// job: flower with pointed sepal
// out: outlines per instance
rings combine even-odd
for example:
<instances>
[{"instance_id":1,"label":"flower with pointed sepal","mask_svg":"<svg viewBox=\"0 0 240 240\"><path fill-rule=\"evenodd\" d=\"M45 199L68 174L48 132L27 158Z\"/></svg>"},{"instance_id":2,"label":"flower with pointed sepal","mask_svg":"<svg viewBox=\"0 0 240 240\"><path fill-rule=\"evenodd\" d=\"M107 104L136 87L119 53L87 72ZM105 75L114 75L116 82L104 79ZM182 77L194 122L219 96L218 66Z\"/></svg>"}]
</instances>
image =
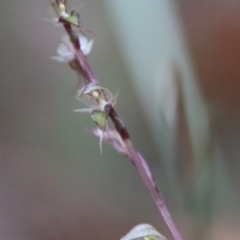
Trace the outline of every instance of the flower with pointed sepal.
<instances>
[{"instance_id":1,"label":"flower with pointed sepal","mask_svg":"<svg viewBox=\"0 0 240 240\"><path fill-rule=\"evenodd\" d=\"M62 0L64 1L56 0L51 0L51 5L49 10L52 16L53 20L53 22L57 25L59 25L60 24L59 19L63 19L71 17L69 16L71 15L67 13L66 8L66 1Z\"/></svg>"},{"instance_id":2,"label":"flower with pointed sepal","mask_svg":"<svg viewBox=\"0 0 240 240\"><path fill-rule=\"evenodd\" d=\"M65 24L77 27L80 31L82 34L86 36L85 32L91 33L91 34L95 35L94 33L84 28L81 23L80 19L80 15L78 11L76 10L72 10L69 15L66 9L66 5L67 1L66 1L55 0L51 1L51 6L50 10L51 14L53 17L53 22L57 25L61 24Z\"/></svg>"},{"instance_id":3,"label":"flower with pointed sepal","mask_svg":"<svg viewBox=\"0 0 240 240\"><path fill-rule=\"evenodd\" d=\"M90 131L94 136L101 138L102 136L102 140L108 143L114 147L116 151L128 157L128 153L125 145L122 139L119 134L116 130L117 129L112 129L112 128L107 130L107 132L100 133L98 128L95 128Z\"/></svg>"},{"instance_id":4,"label":"flower with pointed sepal","mask_svg":"<svg viewBox=\"0 0 240 240\"><path fill-rule=\"evenodd\" d=\"M64 35L61 40L57 48L57 54L59 55L51 57L53 59L62 62L68 62L71 66L75 63L72 62L75 61L75 56L76 50L73 45L69 38L69 36L65 35ZM89 54L91 51L93 43L93 40L88 40L87 37L80 35L79 36L79 40L81 48L81 50L85 56Z\"/></svg>"},{"instance_id":5,"label":"flower with pointed sepal","mask_svg":"<svg viewBox=\"0 0 240 240\"><path fill-rule=\"evenodd\" d=\"M98 127L98 132L100 139L100 151L102 155L102 141L104 134L108 132L108 121L109 112L112 107L116 105L117 100L118 92L114 95L107 89L100 86L96 84L91 84L91 83L87 85L86 85L81 89L79 91L76 97L77 99L78 100L85 104L88 108L86 108L74 110L76 112L86 112L91 114L91 117Z\"/></svg>"}]
</instances>

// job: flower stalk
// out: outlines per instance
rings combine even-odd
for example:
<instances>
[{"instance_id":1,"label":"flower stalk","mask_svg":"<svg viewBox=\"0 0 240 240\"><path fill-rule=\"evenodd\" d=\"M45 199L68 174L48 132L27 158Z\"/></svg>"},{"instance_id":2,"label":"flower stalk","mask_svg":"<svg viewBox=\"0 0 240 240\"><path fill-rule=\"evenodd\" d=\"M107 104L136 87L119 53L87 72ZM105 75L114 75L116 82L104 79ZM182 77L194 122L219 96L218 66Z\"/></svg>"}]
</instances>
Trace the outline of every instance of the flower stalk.
<instances>
[{"instance_id":1,"label":"flower stalk","mask_svg":"<svg viewBox=\"0 0 240 240\"><path fill-rule=\"evenodd\" d=\"M65 2L57 0L51 3L58 16L57 22L63 25L68 35L72 47L70 60L66 60L66 62L74 61L74 70L84 77L84 84L83 88L79 90L76 98L89 107L87 108L74 110L78 112L85 112L90 113L93 120L99 129L91 131L94 135L100 138L100 150L102 153L102 140L104 140L111 144L117 151L128 158L136 168L145 184L172 235L174 240L183 240L183 239L174 222L159 190L153 178L150 170L145 160L135 149L127 129L124 123L118 115L114 108L117 96L113 96L109 90L98 85L99 82L92 70L83 51L80 38L77 30L73 29L76 27L85 35L83 32L82 26L80 22L80 16L76 11L72 11L69 15L66 11ZM111 119L114 125L115 129L108 129L108 119Z\"/></svg>"}]
</instances>

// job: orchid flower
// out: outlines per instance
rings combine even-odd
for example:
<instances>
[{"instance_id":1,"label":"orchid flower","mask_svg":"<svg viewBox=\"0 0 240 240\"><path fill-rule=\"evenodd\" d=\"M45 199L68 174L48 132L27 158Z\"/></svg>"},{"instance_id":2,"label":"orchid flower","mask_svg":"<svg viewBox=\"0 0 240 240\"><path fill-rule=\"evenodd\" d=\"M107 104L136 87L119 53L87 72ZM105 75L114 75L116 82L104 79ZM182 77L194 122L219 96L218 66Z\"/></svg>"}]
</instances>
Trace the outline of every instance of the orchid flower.
<instances>
[{"instance_id":1,"label":"orchid flower","mask_svg":"<svg viewBox=\"0 0 240 240\"><path fill-rule=\"evenodd\" d=\"M96 84L87 84L89 85L85 85L82 89L80 89L76 97L77 99L78 100L85 104L89 108L86 108L74 110L76 112L86 112L91 114L91 117L98 127L98 134L100 138L100 151L102 155L102 142L104 135L104 133L108 133L108 124L107 120L108 120L109 111L112 107L116 105L117 100L118 92L114 95L107 89L100 86Z\"/></svg>"},{"instance_id":2,"label":"orchid flower","mask_svg":"<svg viewBox=\"0 0 240 240\"><path fill-rule=\"evenodd\" d=\"M52 13L53 17L53 23L54 21L55 25L59 25L59 23L70 24L68 25L74 26L78 28L82 34L86 36L85 32L91 33L91 34L95 35L94 33L84 28L83 27L80 20L80 15L78 11L74 10L71 11L69 15L66 10L66 1L54 0L56 1L51 1L51 5L50 12Z\"/></svg>"},{"instance_id":3,"label":"orchid flower","mask_svg":"<svg viewBox=\"0 0 240 240\"><path fill-rule=\"evenodd\" d=\"M62 62L68 62L70 65L72 60L73 62L76 51L72 43L67 35L64 35L61 40L57 48L57 54L59 55L51 57L53 59ZM89 54L92 48L93 42L93 40L88 40L87 37L80 35L79 36L79 40L81 48L81 50L85 56Z\"/></svg>"},{"instance_id":4,"label":"orchid flower","mask_svg":"<svg viewBox=\"0 0 240 240\"><path fill-rule=\"evenodd\" d=\"M103 132L103 134L100 133L98 128L94 128L96 129L92 129L91 132L94 136L101 138L101 136L103 140L113 146L117 152L124 155L128 157L128 153L124 143L118 132L114 129L108 129L107 132Z\"/></svg>"},{"instance_id":5,"label":"orchid flower","mask_svg":"<svg viewBox=\"0 0 240 240\"><path fill-rule=\"evenodd\" d=\"M52 2L51 0L51 5L49 10L52 16L53 20L53 21L56 25L60 25L59 22L59 17L61 17L65 19L65 18L69 18L71 16L66 12L66 8L65 3L64 1L57 1L53 0Z\"/></svg>"},{"instance_id":6,"label":"orchid flower","mask_svg":"<svg viewBox=\"0 0 240 240\"><path fill-rule=\"evenodd\" d=\"M68 23L77 27L79 27L81 26L80 21L80 15L76 10L72 10L69 15L69 13L67 13L66 8L66 1L55 0L51 2L51 7L53 11L54 9L54 15L57 15L57 18L55 18L55 21L60 22L60 19L66 23Z\"/></svg>"}]
</instances>

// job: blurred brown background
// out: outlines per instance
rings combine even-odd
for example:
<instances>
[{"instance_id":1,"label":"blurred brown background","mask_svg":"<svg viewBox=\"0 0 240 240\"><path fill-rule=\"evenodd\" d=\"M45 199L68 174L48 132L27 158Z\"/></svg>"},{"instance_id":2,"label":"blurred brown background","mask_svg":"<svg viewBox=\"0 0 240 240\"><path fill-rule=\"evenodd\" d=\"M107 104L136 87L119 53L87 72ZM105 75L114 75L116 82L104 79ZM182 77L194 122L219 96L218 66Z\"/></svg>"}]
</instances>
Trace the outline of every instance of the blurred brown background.
<instances>
[{"instance_id":1,"label":"blurred brown background","mask_svg":"<svg viewBox=\"0 0 240 240\"><path fill-rule=\"evenodd\" d=\"M103 85L115 92L120 88L120 94L116 109L127 125L136 146L147 159L176 222L185 239L238 239L240 235L238 227L240 222L239 198L240 192L238 188L240 164L239 140L240 132L239 118L240 74L240 2L236 0L207 1L203 0L149 1L104 1L86 0L83 5L76 1L72 4L79 7L83 26L96 33L95 42L88 60ZM73 113L72 110L82 106L74 97L73 91L78 79L68 66L51 60L64 30L42 19L50 17L48 10L49 2L24 0L20 2L0 0L0 112L0 239L14 240L19 239L119 239L132 227L143 222L150 223L171 240L171 237L135 169L125 158L119 155L107 144L103 145L103 157L100 156L98 140L83 131L94 126L88 115ZM161 83L165 81L174 83L169 86Z\"/></svg>"}]
</instances>

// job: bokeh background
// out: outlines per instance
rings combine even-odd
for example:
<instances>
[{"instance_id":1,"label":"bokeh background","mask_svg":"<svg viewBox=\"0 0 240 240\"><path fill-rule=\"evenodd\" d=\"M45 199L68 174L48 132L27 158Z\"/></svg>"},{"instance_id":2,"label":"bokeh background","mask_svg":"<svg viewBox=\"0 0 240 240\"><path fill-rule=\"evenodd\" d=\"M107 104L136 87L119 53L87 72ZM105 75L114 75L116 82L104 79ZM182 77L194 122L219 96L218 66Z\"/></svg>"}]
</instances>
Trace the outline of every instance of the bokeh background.
<instances>
[{"instance_id":1,"label":"bokeh background","mask_svg":"<svg viewBox=\"0 0 240 240\"><path fill-rule=\"evenodd\" d=\"M177 224L185 239L231 240L240 238L239 176L240 164L240 112L239 108L240 96L240 2L236 0L209 1L205 0L130 0L85 0L83 5L77 0L69 4L79 9L83 26L95 33L93 49L89 57L89 62L102 84L114 92L121 89L116 110L127 125L136 147L147 160ZM136 171L128 160L118 154L107 144L102 145L104 155L100 156L98 140L86 133L85 129L91 129L94 125L88 115L74 113L72 110L83 106L75 100L73 92L79 79L66 64L61 64L50 59L55 53L58 42L64 33L63 29L44 19L51 19L48 0L29 1L0 0L0 229L0 239L8 240L97 239L120 239L131 227L144 222L150 223L171 240L170 234Z\"/></svg>"}]
</instances>

